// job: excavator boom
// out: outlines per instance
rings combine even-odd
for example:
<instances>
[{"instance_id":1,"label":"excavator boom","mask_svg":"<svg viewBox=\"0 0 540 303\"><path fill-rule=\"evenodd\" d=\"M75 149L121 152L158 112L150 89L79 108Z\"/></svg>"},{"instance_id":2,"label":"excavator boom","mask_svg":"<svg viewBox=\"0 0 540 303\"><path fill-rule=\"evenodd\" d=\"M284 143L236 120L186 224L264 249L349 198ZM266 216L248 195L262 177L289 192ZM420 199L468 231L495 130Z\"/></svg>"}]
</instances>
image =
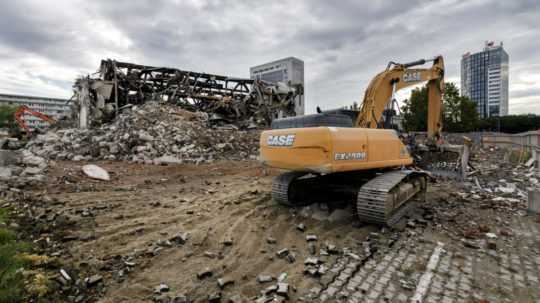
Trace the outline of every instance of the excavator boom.
<instances>
[{"instance_id":1,"label":"excavator boom","mask_svg":"<svg viewBox=\"0 0 540 303\"><path fill-rule=\"evenodd\" d=\"M365 128L379 128L384 109L391 103L395 93L399 90L408 87L427 81L428 83L428 137L438 139L440 136L442 128L442 121L441 117L442 107L442 95L444 87L444 62L442 56L438 56L430 60L423 59L408 63L402 64L390 62L386 70L380 73L373 78L365 92L364 98L360 112L356 120L355 126ZM431 68L410 68L430 61L434 62Z\"/></svg>"}]
</instances>

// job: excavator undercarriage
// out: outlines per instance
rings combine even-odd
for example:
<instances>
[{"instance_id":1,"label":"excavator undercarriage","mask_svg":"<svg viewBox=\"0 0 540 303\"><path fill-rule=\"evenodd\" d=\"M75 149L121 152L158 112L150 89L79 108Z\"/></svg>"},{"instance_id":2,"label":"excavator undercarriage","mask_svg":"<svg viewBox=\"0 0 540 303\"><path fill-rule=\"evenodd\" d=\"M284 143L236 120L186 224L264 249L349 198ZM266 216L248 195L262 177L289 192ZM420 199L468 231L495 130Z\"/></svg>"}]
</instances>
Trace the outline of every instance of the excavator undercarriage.
<instances>
[{"instance_id":1,"label":"excavator undercarriage","mask_svg":"<svg viewBox=\"0 0 540 303\"><path fill-rule=\"evenodd\" d=\"M323 175L316 175L304 172L290 172L284 173L274 178L272 186L272 198L282 204L289 206L301 206L313 203L346 204L353 204L360 220L365 222L393 226L410 209L416 204L407 202L417 197L423 197L426 189L428 174L422 171L406 170L383 170L379 171L352 172Z\"/></svg>"}]
</instances>

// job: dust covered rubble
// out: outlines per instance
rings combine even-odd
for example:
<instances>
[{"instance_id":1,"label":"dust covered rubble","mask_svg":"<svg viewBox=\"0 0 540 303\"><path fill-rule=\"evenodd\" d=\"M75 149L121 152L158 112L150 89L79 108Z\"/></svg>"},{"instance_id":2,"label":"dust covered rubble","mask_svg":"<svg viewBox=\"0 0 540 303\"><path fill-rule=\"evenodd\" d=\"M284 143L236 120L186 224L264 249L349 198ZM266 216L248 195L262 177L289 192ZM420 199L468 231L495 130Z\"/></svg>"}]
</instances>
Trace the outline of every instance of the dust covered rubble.
<instances>
[{"instance_id":1,"label":"dust covered rubble","mask_svg":"<svg viewBox=\"0 0 540 303\"><path fill-rule=\"evenodd\" d=\"M540 171L534 167L534 160L530 159L527 163L513 163L508 159L511 151L500 150L492 148L487 149L481 148L472 157L473 170L470 172L465 184L468 189L468 195L471 199L485 201L487 198L493 202L499 202L504 204L513 205L515 210L526 206L527 194L528 191L540 189Z\"/></svg>"},{"instance_id":2,"label":"dust covered rubble","mask_svg":"<svg viewBox=\"0 0 540 303\"><path fill-rule=\"evenodd\" d=\"M208 118L206 113L185 111L173 105L160 104L156 102L149 102L142 105L125 108L113 122L91 129L78 129L74 128L60 129L51 129L47 133L37 136L27 144L26 149L39 156L59 160L87 161L94 160L121 160L149 164L194 163L198 164L223 159L237 160L256 159L258 152L258 140L259 132L255 130L239 130L233 125L218 127L211 127L208 123Z\"/></svg>"},{"instance_id":3,"label":"dust covered rubble","mask_svg":"<svg viewBox=\"0 0 540 303\"><path fill-rule=\"evenodd\" d=\"M35 155L29 151L25 150L0 150L0 192L2 196L9 190L16 190L17 188L21 188L27 185L38 184L46 180L45 174L48 167L48 162L45 158Z\"/></svg>"},{"instance_id":4,"label":"dust covered rubble","mask_svg":"<svg viewBox=\"0 0 540 303\"><path fill-rule=\"evenodd\" d=\"M528 191L536 191L540 189L540 173L531 160L526 163L522 161L514 162L508 158L511 151L492 148L478 148L471 158L472 170L463 184L433 184L439 191L448 189L448 195L442 196L428 205L433 214L433 227L467 247L477 249L483 249L489 253L501 248L496 245L507 245L514 234L513 230L516 217L522 217L531 215L528 210L527 195Z\"/></svg>"}]
</instances>

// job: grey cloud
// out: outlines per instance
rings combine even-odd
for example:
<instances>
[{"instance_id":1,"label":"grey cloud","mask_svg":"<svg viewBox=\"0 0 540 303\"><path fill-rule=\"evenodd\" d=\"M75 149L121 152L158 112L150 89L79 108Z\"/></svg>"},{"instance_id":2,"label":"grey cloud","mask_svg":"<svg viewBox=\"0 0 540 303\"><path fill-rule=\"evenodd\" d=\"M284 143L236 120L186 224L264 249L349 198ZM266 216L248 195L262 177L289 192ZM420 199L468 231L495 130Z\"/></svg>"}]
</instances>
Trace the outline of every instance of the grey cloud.
<instances>
[{"instance_id":1,"label":"grey cloud","mask_svg":"<svg viewBox=\"0 0 540 303\"><path fill-rule=\"evenodd\" d=\"M513 1L480 0L462 1L357 1L351 0L335 2L321 0L256 2L247 0L173 1L122 0L118 1L80 1L63 3L51 1L49 5L63 8L36 14L34 8L44 2L13 1L0 4L0 54L10 54L14 51L23 58L41 57L52 65L62 66L76 77L82 71L93 72L99 63L98 58L116 55L118 60L135 60L139 63L158 66L172 66L180 68L243 77L247 77L249 66L287 56L296 56L306 61L306 105L311 112L317 104L329 109L359 101L370 79L384 68L389 60L406 61L441 54L445 56L448 78L459 78L459 61L464 52L481 50L484 40L503 40L510 55L510 80L521 78L526 74L539 75L540 54L535 46L540 39L538 20L540 16L540 2L535 0ZM22 76L16 79L38 79L44 91L64 90L70 94L66 81L42 68L43 72ZM93 36L90 21L101 22L131 42L129 46L121 47L102 37ZM539 100L538 81L521 82L529 88L524 91L511 91L512 98ZM0 58L0 64L13 65L16 60L12 56ZM33 60L26 60L24 68L32 68ZM23 82L19 84L21 93L28 89ZM8 89L12 90L17 86L11 81ZM0 69L0 78L9 77Z\"/></svg>"},{"instance_id":2,"label":"grey cloud","mask_svg":"<svg viewBox=\"0 0 540 303\"><path fill-rule=\"evenodd\" d=\"M536 100L539 104L540 106L540 87L534 87L534 88L523 90L514 91L510 92L509 97L518 99L521 98L536 98Z\"/></svg>"}]
</instances>

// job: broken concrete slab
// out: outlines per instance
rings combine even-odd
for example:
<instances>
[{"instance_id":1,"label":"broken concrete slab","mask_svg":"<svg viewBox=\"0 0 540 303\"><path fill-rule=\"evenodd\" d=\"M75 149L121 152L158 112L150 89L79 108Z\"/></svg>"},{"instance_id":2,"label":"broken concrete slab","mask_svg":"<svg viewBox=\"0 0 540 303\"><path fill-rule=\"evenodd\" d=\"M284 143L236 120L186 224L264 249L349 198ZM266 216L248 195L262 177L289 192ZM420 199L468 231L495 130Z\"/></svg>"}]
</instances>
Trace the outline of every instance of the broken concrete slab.
<instances>
[{"instance_id":1,"label":"broken concrete slab","mask_svg":"<svg viewBox=\"0 0 540 303\"><path fill-rule=\"evenodd\" d=\"M15 165L19 164L22 159L21 153L19 151L9 150L0 150L0 166L4 166Z\"/></svg>"},{"instance_id":2,"label":"broken concrete slab","mask_svg":"<svg viewBox=\"0 0 540 303\"><path fill-rule=\"evenodd\" d=\"M12 171L12 169L8 167L0 166L0 180L5 180L11 178L13 174Z\"/></svg>"},{"instance_id":3,"label":"broken concrete slab","mask_svg":"<svg viewBox=\"0 0 540 303\"><path fill-rule=\"evenodd\" d=\"M197 278L201 280L207 278L207 277L211 277L213 275L213 271L209 268L206 268L204 269L198 273L197 274Z\"/></svg>"},{"instance_id":4,"label":"broken concrete slab","mask_svg":"<svg viewBox=\"0 0 540 303\"><path fill-rule=\"evenodd\" d=\"M95 286L97 284L103 281L103 277L101 275L97 275L97 274L86 279L86 282L89 287Z\"/></svg>"},{"instance_id":5,"label":"broken concrete slab","mask_svg":"<svg viewBox=\"0 0 540 303\"><path fill-rule=\"evenodd\" d=\"M316 235L310 234L306 236L306 240L307 242L316 241L318 240L318 237Z\"/></svg>"},{"instance_id":6,"label":"broken concrete slab","mask_svg":"<svg viewBox=\"0 0 540 303\"><path fill-rule=\"evenodd\" d=\"M260 283L265 283L273 281L273 277L269 275L266 275L262 274L257 277L257 281Z\"/></svg>"},{"instance_id":7,"label":"broken concrete slab","mask_svg":"<svg viewBox=\"0 0 540 303\"><path fill-rule=\"evenodd\" d=\"M27 167L22 171L22 175L24 176L29 175L37 175L42 173L44 169L39 167Z\"/></svg>"},{"instance_id":8,"label":"broken concrete slab","mask_svg":"<svg viewBox=\"0 0 540 303\"><path fill-rule=\"evenodd\" d=\"M170 288L167 284L163 283L161 283L153 289L155 294L160 294L166 292L167 292L171 289Z\"/></svg>"},{"instance_id":9,"label":"broken concrete slab","mask_svg":"<svg viewBox=\"0 0 540 303\"><path fill-rule=\"evenodd\" d=\"M535 213L540 213L540 190L530 190L528 193L528 210Z\"/></svg>"},{"instance_id":10,"label":"broken concrete slab","mask_svg":"<svg viewBox=\"0 0 540 303\"><path fill-rule=\"evenodd\" d=\"M89 165L84 165L82 168L83 172L89 177L94 179L106 181L110 181L110 176L108 172L104 169L96 165L92 164L87 164Z\"/></svg>"},{"instance_id":11,"label":"broken concrete slab","mask_svg":"<svg viewBox=\"0 0 540 303\"><path fill-rule=\"evenodd\" d=\"M228 278L219 278L217 281L219 288L224 289L227 285L231 285L235 283L236 282L232 279Z\"/></svg>"},{"instance_id":12,"label":"broken concrete slab","mask_svg":"<svg viewBox=\"0 0 540 303\"><path fill-rule=\"evenodd\" d=\"M44 158L37 156L34 155L28 152L24 151L23 154L23 156L22 163L28 166L39 167L45 167L46 165L46 161Z\"/></svg>"},{"instance_id":13,"label":"broken concrete slab","mask_svg":"<svg viewBox=\"0 0 540 303\"><path fill-rule=\"evenodd\" d=\"M178 164L182 164L183 162L183 160L177 157L169 155L163 155L163 156L156 158L153 160L155 165L163 165Z\"/></svg>"}]
</instances>

